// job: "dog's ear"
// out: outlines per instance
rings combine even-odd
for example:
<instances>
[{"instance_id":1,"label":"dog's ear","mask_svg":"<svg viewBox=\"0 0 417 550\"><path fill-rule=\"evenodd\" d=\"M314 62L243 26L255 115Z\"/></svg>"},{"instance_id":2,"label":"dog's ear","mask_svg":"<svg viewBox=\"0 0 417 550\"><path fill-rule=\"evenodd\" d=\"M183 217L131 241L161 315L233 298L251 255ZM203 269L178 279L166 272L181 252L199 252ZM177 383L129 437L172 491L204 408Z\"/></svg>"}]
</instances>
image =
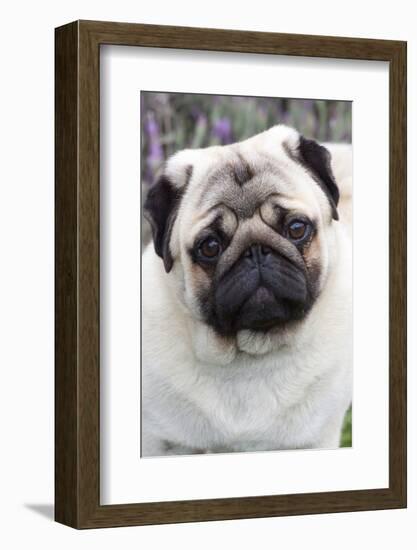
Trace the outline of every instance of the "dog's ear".
<instances>
[{"instance_id":1,"label":"dog's ear","mask_svg":"<svg viewBox=\"0 0 417 550\"><path fill-rule=\"evenodd\" d=\"M154 246L156 254L163 259L164 266L167 273L171 271L173 264L173 260L170 248L170 243L173 226L177 215L179 206L187 185L192 173L192 166L186 165L183 170L178 170L178 166L174 166L175 170L169 170L170 166L169 161L165 171L150 188L144 206L144 215L151 225Z\"/></svg>"},{"instance_id":2,"label":"dog's ear","mask_svg":"<svg viewBox=\"0 0 417 550\"><path fill-rule=\"evenodd\" d=\"M333 219L338 220L339 218L337 207L339 200L339 190L333 173L331 167L331 154L325 147L312 140L300 136L299 142L297 150L299 160L312 175L326 195L331 207Z\"/></svg>"}]
</instances>

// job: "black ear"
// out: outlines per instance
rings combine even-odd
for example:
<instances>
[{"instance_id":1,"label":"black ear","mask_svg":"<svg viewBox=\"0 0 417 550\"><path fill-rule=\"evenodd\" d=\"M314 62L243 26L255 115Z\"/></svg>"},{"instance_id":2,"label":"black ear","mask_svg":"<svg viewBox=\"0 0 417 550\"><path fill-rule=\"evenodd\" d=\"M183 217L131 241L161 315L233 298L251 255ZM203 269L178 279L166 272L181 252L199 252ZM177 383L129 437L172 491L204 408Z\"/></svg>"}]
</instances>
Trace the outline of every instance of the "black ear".
<instances>
[{"instance_id":1,"label":"black ear","mask_svg":"<svg viewBox=\"0 0 417 550\"><path fill-rule=\"evenodd\" d=\"M165 269L167 273L172 269L173 261L169 246L173 226L177 213L182 194L180 190L175 189L171 181L164 174L150 187L144 207L144 216L150 223L152 230L155 251L163 260Z\"/></svg>"},{"instance_id":2,"label":"black ear","mask_svg":"<svg viewBox=\"0 0 417 550\"><path fill-rule=\"evenodd\" d=\"M300 136L298 151L301 161L304 165L311 173L327 197L331 206L333 219L338 220L339 216L337 211L337 207L339 199L339 191L331 167L331 156L328 150L313 140L310 140Z\"/></svg>"}]
</instances>

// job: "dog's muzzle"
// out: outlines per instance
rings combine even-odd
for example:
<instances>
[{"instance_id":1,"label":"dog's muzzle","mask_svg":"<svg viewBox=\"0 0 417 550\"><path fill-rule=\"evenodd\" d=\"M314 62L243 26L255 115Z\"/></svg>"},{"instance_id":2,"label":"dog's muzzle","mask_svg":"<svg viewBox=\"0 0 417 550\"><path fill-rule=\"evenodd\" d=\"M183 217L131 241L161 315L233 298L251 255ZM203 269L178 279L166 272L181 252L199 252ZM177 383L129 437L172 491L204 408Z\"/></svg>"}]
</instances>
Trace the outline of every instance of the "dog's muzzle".
<instances>
[{"instance_id":1,"label":"dog's muzzle","mask_svg":"<svg viewBox=\"0 0 417 550\"><path fill-rule=\"evenodd\" d=\"M293 320L299 320L304 316L309 307L309 294L305 271L283 255L263 244L252 244L226 273L218 283L215 292L214 323L219 332L226 334L234 333L241 329L266 330Z\"/></svg>"}]
</instances>

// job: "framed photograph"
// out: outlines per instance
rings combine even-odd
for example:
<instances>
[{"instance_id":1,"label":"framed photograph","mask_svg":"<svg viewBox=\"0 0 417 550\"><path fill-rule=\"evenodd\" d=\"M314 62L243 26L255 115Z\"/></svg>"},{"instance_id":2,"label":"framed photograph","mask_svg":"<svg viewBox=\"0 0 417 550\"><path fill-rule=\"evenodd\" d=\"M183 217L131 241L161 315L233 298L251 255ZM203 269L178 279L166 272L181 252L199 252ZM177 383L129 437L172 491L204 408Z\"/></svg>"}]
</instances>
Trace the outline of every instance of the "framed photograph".
<instances>
[{"instance_id":1,"label":"framed photograph","mask_svg":"<svg viewBox=\"0 0 417 550\"><path fill-rule=\"evenodd\" d=\"M56 497L55 519L76 529L399 508L406 507L406 42L84 21L77 21L56 29Z\"/></svg>"}]
</instances>

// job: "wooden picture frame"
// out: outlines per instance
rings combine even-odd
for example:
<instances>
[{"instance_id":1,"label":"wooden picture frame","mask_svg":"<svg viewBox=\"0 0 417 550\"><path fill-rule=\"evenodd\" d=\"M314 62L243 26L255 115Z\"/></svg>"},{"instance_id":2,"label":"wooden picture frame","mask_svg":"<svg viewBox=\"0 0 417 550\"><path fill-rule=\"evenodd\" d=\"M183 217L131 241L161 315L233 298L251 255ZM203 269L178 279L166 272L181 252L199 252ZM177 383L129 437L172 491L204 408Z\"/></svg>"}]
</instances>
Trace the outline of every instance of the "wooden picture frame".
<instances>
[{"instance_id":1,"label":"wooden picture frame","mask_svg":"<svg viewBox=\"0 0 417 550\"><path fill-rule=\"evenodd\" d=\"M77 528L90 528L263 517L398 508L406 507L406 42L394 41L221 30L87 21L77 21L56 29L56 274L55 465L55 521ZM390 183L389 322L389 488L317 493L115 505L100 505L99 490L100 401L99 308L99 66L100 46L106 44L314 57L389 61L390 98L389 173Z\"/></svg>"}]
</instances>

